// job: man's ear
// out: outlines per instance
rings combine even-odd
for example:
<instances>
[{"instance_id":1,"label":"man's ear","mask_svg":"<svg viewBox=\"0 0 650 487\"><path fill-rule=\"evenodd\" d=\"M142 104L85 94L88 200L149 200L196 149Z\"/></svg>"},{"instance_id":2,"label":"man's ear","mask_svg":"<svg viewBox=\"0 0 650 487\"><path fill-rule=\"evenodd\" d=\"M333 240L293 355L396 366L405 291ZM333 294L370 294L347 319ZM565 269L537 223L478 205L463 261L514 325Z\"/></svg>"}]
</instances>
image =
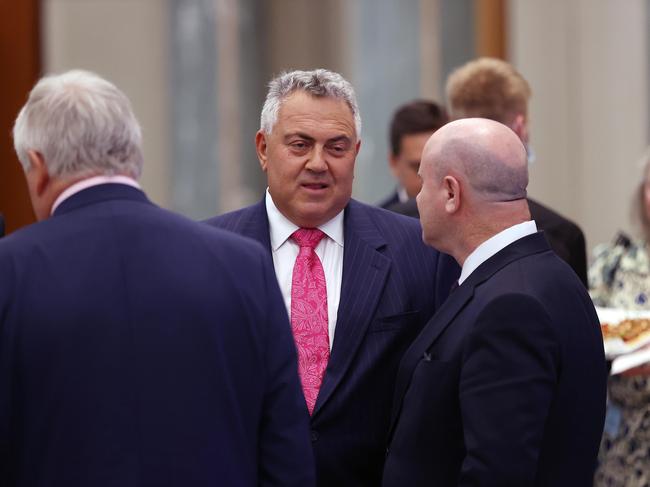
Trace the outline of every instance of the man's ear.
<instances>
[{"instance_id":1,"label":"man's ear","mask_svg":"<svg viewBox=\"0 0 650 487\"><path fill-rule=\"evenodd\" d=\"M523 114L517 114L510 128L515 132L522 142L522 143L527 144L529 141L529 137L527 123L527 117Z\"/></svg>"},{"instance_id":2,"label":"man's ear","mask_svg":"<svg viewBox=\"0 0 650 487\"><path fill-rule=\"evenodd\" d=\"M27 173L28 185L35 196L42 196L45 192L51 180L48 169L45 163L45 161L41 153L33 150L28 150L27 154L30 162L30 167Z\"/></svg>"},{"instance_id":3,"label":"man's ear","mask_svg":"<svg viewBox=\"0 0 650 487\"><path fill-rule=\"evenodd\" d=\"M255 140L256 150L259 162L261 167L265 173L267 169L268 158L267 153L268 146L266 138L266 134L261 130L256 133Z\"/></svg>"},{"instance_id":4,"label":"man's ear","mask_svg":"<svg viewBox=\"0 0 650 487\"><path fill-rule=\"evenodd\" d=\"M457 212L460 208L460 193L461 193L459 181L455 177L448 175L443 180L443 188L446 193L445 206L445 211L450 214Z\"/></svg>"},{"instance_id":5,"label":"man's ear","mask_svg":"<svg viewBox=\"0 0 650 487\"><path fill-rule=\"evenodd\" d=\"M361 144L361 140L359 140L356 142L355 153L355 157L359 155L358 154L360 150Z\"/></svg>"}]
</instances>

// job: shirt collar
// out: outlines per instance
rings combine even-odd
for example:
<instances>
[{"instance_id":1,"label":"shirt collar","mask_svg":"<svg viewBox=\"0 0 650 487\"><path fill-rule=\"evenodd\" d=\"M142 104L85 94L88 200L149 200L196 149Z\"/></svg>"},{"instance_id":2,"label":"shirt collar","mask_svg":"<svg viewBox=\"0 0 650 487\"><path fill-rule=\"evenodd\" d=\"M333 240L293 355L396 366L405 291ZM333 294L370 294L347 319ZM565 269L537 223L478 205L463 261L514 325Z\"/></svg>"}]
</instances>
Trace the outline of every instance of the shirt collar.
<instances>
[{"instance_id":1,"label":"shirt collar","mask_svg":"<svg viewBox=\"0 0 650 487\"><path fill-rule=\"evenodd\" d=\"M129 185L138 189L141 189L140 184L132 178L122 175L115 175L113 176L101 175L84 179L75 183L68 187L57 197L52 206L50 213L52 215L61 203L75 194L91 187L103 184L113 183Z\"/></svg>"},{"instance_id":2,"label":"shirt collar","mask_svg":"<svg viewBox=\"0 0 650 487\"><path fill-rule=\"evenodd\" d=\"M466 259L462 268L461 274L458 280L459 284L466 280L472 272L488 259L513 242L526 236L537 232L537 227L534 220L530 220L510 227L493 236L479 245Z\"/></svg>"},{"instance_id":3,"label":"shirt collar","mask_svg":"<svg viewBox=\"0 0 650 487\"><path fill-rule=\"evenodd\" d=\"M403 186L398 186L397 191L398 201L401 203L406 203L410 198L406 190Z\"/></svg>"},{"instance_id":4,"label":"shirt collar","mask_svg":"<svg viewBox=\"0 0 650 487\"><path fill-rule=\"evenodd\" d=\"M269 221L271 247L275 252L299 227L292 222L281 213L277 208L267 187L265 198L266 209ZM328 237L343 248L344 242L343 235L344 231L344 227L343 223L344 211L340 211L334 218L317 227Z\"/></svg>"}]
</instances>

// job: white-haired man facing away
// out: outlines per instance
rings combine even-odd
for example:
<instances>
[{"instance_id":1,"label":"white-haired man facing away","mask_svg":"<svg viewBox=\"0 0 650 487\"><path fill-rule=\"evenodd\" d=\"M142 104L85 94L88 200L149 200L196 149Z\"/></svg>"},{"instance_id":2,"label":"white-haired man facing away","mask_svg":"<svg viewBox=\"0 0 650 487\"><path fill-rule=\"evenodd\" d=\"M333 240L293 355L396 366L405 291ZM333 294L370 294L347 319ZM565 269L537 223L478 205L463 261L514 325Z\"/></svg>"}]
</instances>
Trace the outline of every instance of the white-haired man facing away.
<instances>
[{"instance_id":1,"label":"white-haired man facing away","mask_svg":"<svg viewBox=\"0 0 650 487\"><path fill-rule=\"evenodd\" d=\"M25 171L29 192L39 222L0 240L0 485L88 487L163 485L176 487L226 485L313 486L313 460L309 447L308 424L295 363L295 353L286 314L273 272L258 244L161 210L149 201L136 182L143 165L140 128L126 96L108 81L88 72L76 71L40 79L15 122L14 145Z\"/></svg>"},{"instance_id":2,"label":"white-haired man facing away","mask_svg":"<svg viewBox=\"0 0 650 487\"><path fill-rule=\"evenodd\" d=\"M299 368L306 403L311 415L312 441L319 486L379 486L384 460L394 379L401 355L436 309L435 296L446 296L452 281L439 274L438 252L421 243L419 221L351 200L355 159L360 147L361 119L353 87L340 74L319 69L284 73L272 80L261 114L261 127L255 137L258 159L268 181L268 191L258 204L212 219L207 223L257 239L266 247L269 262L273 263L290 317L298 352Z\"/></svg>"}]
</instances>

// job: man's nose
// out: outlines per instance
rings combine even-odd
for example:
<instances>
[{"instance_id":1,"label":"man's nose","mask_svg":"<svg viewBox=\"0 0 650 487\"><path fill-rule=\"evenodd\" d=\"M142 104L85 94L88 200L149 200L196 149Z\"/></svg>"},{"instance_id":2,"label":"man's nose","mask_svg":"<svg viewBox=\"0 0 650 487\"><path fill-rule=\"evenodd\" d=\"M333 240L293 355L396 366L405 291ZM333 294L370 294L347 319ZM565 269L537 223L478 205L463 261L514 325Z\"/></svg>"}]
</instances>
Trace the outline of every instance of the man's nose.
<instances>
[{"instance_id":1,"label":"man's nose","mask_svg":"<svg viewBox=\"0 0 650 487\"><path fill-rule=\"evenodd\" d=\"M312 152L305 166L305 168L311 171L316 172L322 172L327 171L328 167L324 147L316 145Z\"/></svg>"}]
</instances>

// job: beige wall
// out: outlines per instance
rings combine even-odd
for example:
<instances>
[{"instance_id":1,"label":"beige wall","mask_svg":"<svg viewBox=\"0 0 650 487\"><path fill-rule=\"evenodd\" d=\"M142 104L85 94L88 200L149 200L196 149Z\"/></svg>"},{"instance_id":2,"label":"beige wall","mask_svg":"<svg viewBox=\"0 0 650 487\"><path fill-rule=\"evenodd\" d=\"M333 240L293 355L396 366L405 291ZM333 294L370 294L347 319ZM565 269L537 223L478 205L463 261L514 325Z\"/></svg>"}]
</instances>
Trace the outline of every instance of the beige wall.
<instances>
[{"instance_id":1,"label":"beige wall","mask_svg":"<svg viewBox=\"0 0 650 487\"><path fill-rule=\"evenodd\" d=\"M125 92L132 102L137 116L143 128L144 139L145 165L142 183L150 198L159 204L167 207L169 200L169 114L167 14L167 2L159 0L43 0L43 58L45 72L59 72L74 68L81 68L94 71L112 81Z\"/></svg>"},{"instance_id":2,"label":"beige wall","mask_svg":"<svg viewBox=\"0 0 650 487\"><path fill-rule=\"evenodd\" d=\"M618 230L631 230L628 216L631 195L640 175L636 163L648 142L648 60L646 0L630 0L615 2L604 0L563 0L531 1L509 0L509 31L511 60L532 84L531 123L532 144L538 158L531 171L530 194L560 211L580 223L586 235L589 251L597 243L610 241Z\"/></svg>"}]
</instances>

